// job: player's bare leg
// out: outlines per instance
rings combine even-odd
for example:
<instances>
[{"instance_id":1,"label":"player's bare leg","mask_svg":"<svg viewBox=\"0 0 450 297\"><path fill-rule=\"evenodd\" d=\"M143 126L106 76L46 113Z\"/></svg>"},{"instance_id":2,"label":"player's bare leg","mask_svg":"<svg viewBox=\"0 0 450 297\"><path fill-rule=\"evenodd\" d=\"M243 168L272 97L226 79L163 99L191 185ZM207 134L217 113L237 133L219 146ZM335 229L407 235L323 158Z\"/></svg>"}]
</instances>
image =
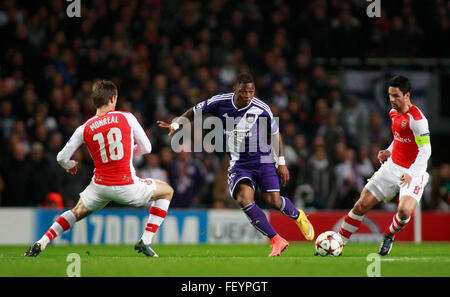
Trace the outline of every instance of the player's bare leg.
<instances>
[{"instance_id":1,"label":"player's bare leg","mask_svg":"<svg viewBox=\"0 0 450 297\"><path fill-rule=\"evenodd\" d=\"M136 244L134 249L141 253L141 252L149 257L158 257L158 256L151 246L153 237L161 224L164 220L167 214L168 210L173 194L174 190L170 185L165 182L159 180L153 179L156 184L156 188L153 193L152 200L154 201L152 205L149 210L149 216L147 224L142 236L140 240Z\"/></svg>"},{"instance_id":2,"label":"player's bare leg","mask_svg":"<svg viewBox=\"0 0 450 297\"><path fill-rule=\"evenodd\" d=\"M73 214L74 214L76 218L76 222L77 222L94 212L90 210L86 208L86 207L84 204L82 199L79 199L79 200L74 208L71 210Z\"/></svg>"},{"instance_id":3,"label":"player's bare leg","mask_svg":"<svg viewBox=\"0 0 450 297\"><path fill-rule=\"evenodd\" d=\"M30 256L34 257L38 256L41 251L45 249L49 242L59 236L64 232L68 230L78 221L84 218L93 212L86 208L81 198L76 205L72 210L65 211L60 217L59 216L53 224L41 238L41 239L36 242L25 252L24 256Z\"/></svg>"},{"instance_id":4,"label":"player's bare leg","mask_svg":"<svg viewBox=\"0 0 450 297\"><path fill-rule=\"evenodd\" d=\"M373 208L380 201L365 187L361 193L360 197L352 209L344 219L344 221L341 226L339 233L345 245L347 243L353 233L357 231L361 224L363 220L365 214Z\"/></svg>"},{"instance_id":5,"label":"player's bare leg","mask_svg":"<svg viewBox=\"0 0 450 297\"><path fill-rule=\"evenodd\" d=\"M287 198L280 195L280 192L276 191L277 192L268 192L263 194L266 203L271 207L278 210L283 214L295 220L296 223L304 236L308 240L313 240L315 235L313 226L308 219L306 215L302 210L295 208L294 204Z\"/></svg>"},{"instance_id":6,"label":"player's bare leg","mask_svg":"<svg viewBox=\"0 0 450 297\"><path fill-rule=\"evenodd\" d=\"M399 203L397 212L394 216L392 222L386 229L383 235L383 239L380 245L379 252L380 255L384 256L388 254L392 248L393 243L396 232L397 233L405 227L410 221L412 215L417 206L417 200L410 196L403 196L399 198Z\"/></svg>"}]
</instances>

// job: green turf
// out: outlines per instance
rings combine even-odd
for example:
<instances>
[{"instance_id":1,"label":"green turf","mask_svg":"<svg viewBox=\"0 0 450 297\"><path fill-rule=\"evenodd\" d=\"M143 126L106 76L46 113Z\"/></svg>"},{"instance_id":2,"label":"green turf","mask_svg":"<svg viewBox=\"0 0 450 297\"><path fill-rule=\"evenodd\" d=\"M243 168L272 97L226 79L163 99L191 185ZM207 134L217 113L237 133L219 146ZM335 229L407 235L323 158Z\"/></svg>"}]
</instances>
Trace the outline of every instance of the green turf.
<instances>
[{"instance_id":1,"label":"green turf","mask_svg":"<svg viewBox=\"0 0 450 297\"><path fill-rule=\"evenodd\" d=\"M369 253L377 253L378 243L364 244L352 243L346 246L342 257L321 257L313 256L313 243L292 243L280 257L269 258L270 248L269 244L184 245L154 245L160 258L148 258L133 251L133 246L125 245L109 246L51 245L36 258L23 257L26 246L0 246L0 276L65 276L69 263L66 259L70 253L78 253L81 259L81 276L155 276L172 277L176 276L187 277L270 277L325 276L329 277L342 276L367 276L367 267L374 262L366 260ZM380 258L380 276L423 276L427 277L436 276L450 277L450 243L424 243L419 245L408 243L396 243L388 256Z\"/></svg>"}]
</instances>

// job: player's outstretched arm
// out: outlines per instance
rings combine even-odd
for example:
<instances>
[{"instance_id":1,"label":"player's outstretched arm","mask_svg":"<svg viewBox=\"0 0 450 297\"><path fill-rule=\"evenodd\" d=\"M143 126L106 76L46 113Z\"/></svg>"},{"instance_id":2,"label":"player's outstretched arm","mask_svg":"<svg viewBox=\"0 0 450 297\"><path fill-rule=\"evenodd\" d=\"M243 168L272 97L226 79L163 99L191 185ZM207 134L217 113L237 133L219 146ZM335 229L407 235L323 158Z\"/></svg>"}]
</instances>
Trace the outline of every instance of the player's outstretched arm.
<instances>
[{"instance_id":1,"label":"player's outstretched arm","mask_svg":"<svg viewBox=\"0 0 450 297\"><path fill-rule=\"evenodd\" d=\"M171 136L180 126L180 124L183 124L181 120L182 119L188 119L190 123L194 118L194 113L193 108L190 108L179 117L175 118L172 122L173 123L168 123L164 121L157 121L158 126L164 128L168 129L169 131L168 135Z\"/></svg>"}]
</instances>

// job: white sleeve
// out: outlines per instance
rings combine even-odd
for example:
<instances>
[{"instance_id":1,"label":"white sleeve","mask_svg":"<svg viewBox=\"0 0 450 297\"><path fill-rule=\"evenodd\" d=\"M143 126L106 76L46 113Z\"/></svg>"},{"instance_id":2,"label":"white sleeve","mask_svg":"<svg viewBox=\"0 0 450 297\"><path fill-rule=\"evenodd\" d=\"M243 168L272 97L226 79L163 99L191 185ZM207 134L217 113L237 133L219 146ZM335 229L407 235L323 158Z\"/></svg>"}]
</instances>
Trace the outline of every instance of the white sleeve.
<instances>
[{"instance_id":1,"label":"white sleeve","mask_svg":"<svg viewBox=\"0 0 450 297\"><path fill-rule=\"evenodd\" d=\"M412 177L421 175L426 172L428 163L428 159L430 158L431 154L430 132L429 132L427 119L424 116L421 120L417 121L411 121L410 126L414 134L415 140L418 146L419 151L416 159L409 169L410 174Z\"/></svg>"},{"instance_id":2,"label":"white sleeve","mask_svg":"<svg viewBox=\"0 0 450 297\"><path fill-rule=\"evenodd\" d=\"M84 142L83 137L84 125L83 125L79 127L78 127L73 134L62 150L57 154L57 161L60 166L67 170L73 168L76 164L75 160L70 160L73 154L83 143Z\"/></svg>"},{"instance_id":3,"label":"white sleeve","mask_svg":"<svg viewBox=\"0 0 450 297\"><path fill-rule=\"evenodd\" d=\"M136 144L134 147L134 156L139 156L141 155L150 153L152 149L152 147L151 143L146 134L144 130L137 120L135 116L131 114L127 114L127 119L129 120L129 124L132 126L134 133L134 139Z\"/></svg>"}]
</instances>

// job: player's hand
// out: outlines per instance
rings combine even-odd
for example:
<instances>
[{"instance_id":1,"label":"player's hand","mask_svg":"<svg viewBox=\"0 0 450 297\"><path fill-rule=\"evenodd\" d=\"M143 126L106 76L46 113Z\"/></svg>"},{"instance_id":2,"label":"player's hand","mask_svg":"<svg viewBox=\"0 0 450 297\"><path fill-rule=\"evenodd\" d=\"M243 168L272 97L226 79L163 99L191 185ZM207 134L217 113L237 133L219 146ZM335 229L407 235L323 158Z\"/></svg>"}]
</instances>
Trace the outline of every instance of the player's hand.
<instances>
[{"instance_id":1,"label":"player's hand","mask_svg":"<svg viewBox=\"0 0 450 297\"><path fill-rule=\"evenodd\" d=\"M412 178L409 174L408 174L405 173L400 176L400 186L408 185L407 186L408 188L411 182Z\"/></svg>"},{"instance_id":2,"label":"player's hand","mask_svg":"<svg viewBox=\"0 0 450 297\"><path fill-rule=\"evenodd\" d=\"M380 150L378 153L378 161L379 159L380 163L382 163L389 158L391 154L389 150Z\"/></svg>"},{"instance_id":3,"label":"player's hand","mask_svg":"<svg viewBox=\"0 0 450 297\"><path fill-rule=\"evenodd\" d=\"M75 162L75 166L70 169L67 169L66 171L71 174L74 175L77 173L78 169L78 163L77 161L73 161Z\"/></svg>"},{"instance_id":4,"label":"player's hand","mask_svg":"<svg viewBox=\"0 0 450 297\"><path fill-rule=\"evenodd\" d=\"M277 171L278 175L280 178L283 187L284 186L285 186L287 182L288 182L290 177L289 175L289 171L286 165L279 165Z\"/></svg>"},{"instance_id":5,"label":"player's hand","mask_svg":"<svg viewBox=\"0 0 450 297\"><path fill-rule=\"evenodd\" d=\"M175 131L173 127L169 124L163 121L157 121L158 126L160 127L169 129L168 137L169 136L171 136Z\"/></svg>"}]
</instances>

